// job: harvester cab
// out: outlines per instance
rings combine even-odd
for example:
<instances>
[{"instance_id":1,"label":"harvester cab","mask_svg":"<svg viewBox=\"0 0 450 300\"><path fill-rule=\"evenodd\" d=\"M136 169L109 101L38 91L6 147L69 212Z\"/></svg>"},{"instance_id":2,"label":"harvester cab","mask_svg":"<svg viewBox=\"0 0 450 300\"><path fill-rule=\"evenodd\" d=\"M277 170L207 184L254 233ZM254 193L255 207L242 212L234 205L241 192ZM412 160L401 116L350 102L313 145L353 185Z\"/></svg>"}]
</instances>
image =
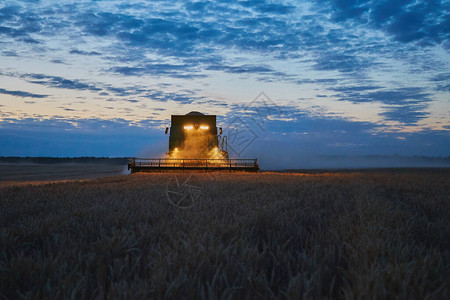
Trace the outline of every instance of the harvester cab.
<instances>
[{"instance_id":1,"label":"harvester cab","mask_svg":"<svg viewBox=\"0 0 450 300\"><path fill-rule=\"evenodd\" d=\"M142 171L184 170L227 170L231 171L236 170L255 172L259 172L259 167L257 163L257 159L230 159L228 154L227 143L227 136L222 135L222 128L216 128L216 115L205 115L199 112L194 111L184 115L171 115L171 127L165 129L165 134L169 133L169 152L166 153L167 158L131 158L129 162L128 167L132 173Z\"/></svg>"}]
</instances>

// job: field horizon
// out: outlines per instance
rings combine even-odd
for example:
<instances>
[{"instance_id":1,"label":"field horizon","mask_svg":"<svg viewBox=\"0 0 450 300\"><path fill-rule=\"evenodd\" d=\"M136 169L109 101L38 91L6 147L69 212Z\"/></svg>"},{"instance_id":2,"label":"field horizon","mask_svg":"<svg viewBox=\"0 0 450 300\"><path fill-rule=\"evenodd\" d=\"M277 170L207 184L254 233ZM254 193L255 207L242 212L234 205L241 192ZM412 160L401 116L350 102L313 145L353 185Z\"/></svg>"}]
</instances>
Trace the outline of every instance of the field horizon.
<instances>
[{"instance_id":1,"label":"field horizon","mask_svg":"<svg viewBox=\"0 0 450 300\"><path fill-rule=\"evenodd\" d=\"M450 157L416 156L388 155L366 155L362 156L354 155L303 155L296 161L296 165L280 156L277 161L270 157L259 157L258 162L261 169L266 171L287 170L315 170L326 169L330 170L337 169L355 169L400 168L450 168ZM47 164L51 165L66 164L81 164L85 165L89 164L102 165L127 165L129 157L92 157L88 156L68 157L38 157L0 156L0 164Z\"/></svg>"},{"instance_id":2,"label":"field horizon","mask_svg":"<svg viewBox=\"0 0 450 300\"><path fill-rule=\"evenodd\" d=\"M15 182L72 180L93 179L108 176L126 175L131 173L127 167L128 161L127 157L50 157L4 157L0 156L0 182ZM392 156L363 156L359 157L355 156L353 160L358 159L363 160L374 159L373 163L363 164L359 162L353 165L348 165L340 163L333 163L327 167L285 168L278 168L268 169L261 165L260 173L266 172L285 173L304 173L309 174L332 173L377 172L392 172L396 173L401 172L405 173L412 172L444 173L450 170L450 157L414 157ZM397 162L378 165L377 160L390 160L394 159ZM339 156L328 156L323 158L331 161L343 158Z\"/></svg>"}]
</instances>

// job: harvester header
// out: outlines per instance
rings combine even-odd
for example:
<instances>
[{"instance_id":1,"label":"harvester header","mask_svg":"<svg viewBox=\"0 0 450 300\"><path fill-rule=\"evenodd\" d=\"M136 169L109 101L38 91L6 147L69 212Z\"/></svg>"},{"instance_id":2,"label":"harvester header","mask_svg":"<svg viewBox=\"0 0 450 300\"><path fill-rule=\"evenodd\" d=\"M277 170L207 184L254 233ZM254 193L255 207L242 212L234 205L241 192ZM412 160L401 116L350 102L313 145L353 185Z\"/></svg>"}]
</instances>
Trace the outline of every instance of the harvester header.
<instances>
[{"instance_id":1,"label":"harvester header","mask_svg":"<svg viewBox=\"0 0 450 300\"><path fill-rule=\"evenodd\" d=\"M166 154L167 158L131 158L129 162L128 167L132 173L142 171L185 170L227 170L231 171L235 170L255 172L259 170L257 159L230 159L227 150L227 136L222 135L222 128L216 128L216 115L205 115L199 112L194 111L184 115L172 115L170 130L166 127L165 134L170 132L169 139L169 150Z\"/></svg>"}]
</instances>

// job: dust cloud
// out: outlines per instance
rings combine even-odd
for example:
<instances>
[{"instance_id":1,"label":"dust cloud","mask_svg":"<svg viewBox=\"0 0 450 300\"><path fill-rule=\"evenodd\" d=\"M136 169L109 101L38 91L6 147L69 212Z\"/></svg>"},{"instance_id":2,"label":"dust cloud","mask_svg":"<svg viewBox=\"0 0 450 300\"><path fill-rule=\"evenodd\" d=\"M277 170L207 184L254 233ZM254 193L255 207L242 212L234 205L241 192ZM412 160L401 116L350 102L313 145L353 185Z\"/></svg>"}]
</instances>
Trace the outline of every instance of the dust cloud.
<instances>
[{"instance_id":1,"label":"dust cloud","mask_svg":"<svg viewBox=\"0 0 450 300\"><path fill-rule=\"evenodd\" d=\"M184 143L182 148L176 150L171 153L171 158L192 159L223 159L225 158L219 150L217 143L217 136L210 133L206 133L200 132L196 130L185 131L185 138Z\"/></svg>"}]
</instances>

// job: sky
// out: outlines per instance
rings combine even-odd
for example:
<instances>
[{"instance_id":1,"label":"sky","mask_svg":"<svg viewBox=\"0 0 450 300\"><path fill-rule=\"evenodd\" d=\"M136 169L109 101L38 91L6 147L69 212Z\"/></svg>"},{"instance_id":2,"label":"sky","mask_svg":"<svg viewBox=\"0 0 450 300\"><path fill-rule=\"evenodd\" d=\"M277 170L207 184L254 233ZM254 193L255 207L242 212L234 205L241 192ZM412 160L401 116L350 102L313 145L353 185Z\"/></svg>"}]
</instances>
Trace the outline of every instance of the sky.
<instances>
[{"instance_id":1,"label":"sky","mask_svg":"<svg viewBox=\"0 0 450 300\"><path fill-rule=\"evenodd\" d=\"M1 0L0 5L0 156L162 156L168 147L168 136L164 135L164 128L170 126L170 115L195 111L218 115L218 124L228 136L230 156L238 158L259 157L275 168L277 163L268 161L278 156L290 166L301 167L301 161L310 156L339 156L392 155L450 157L450 1L365 0L255 1L129 1Z\"/></svg>"}]
</instances>

